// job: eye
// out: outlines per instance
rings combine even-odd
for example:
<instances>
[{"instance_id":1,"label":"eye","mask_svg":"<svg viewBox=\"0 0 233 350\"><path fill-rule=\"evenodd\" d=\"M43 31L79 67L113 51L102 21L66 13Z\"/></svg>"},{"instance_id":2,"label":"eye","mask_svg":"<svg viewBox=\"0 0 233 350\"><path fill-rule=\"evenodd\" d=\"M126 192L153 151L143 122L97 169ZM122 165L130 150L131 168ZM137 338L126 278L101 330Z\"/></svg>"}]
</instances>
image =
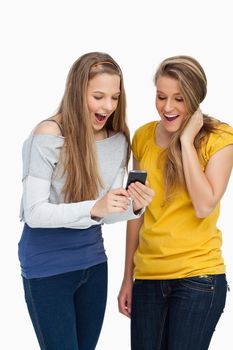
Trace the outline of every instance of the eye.
<instances>
[{"instance_id":1,"label":"eye","mask_svg":"<svg viewBox=\"0 0 233 350\"><path fill-rule=\"evenodd\" d=\"M157 95L157 98L160 100L165 100L166 98L166 97L159 95Z\"/></svg>"},{"instance_id":2,"label":"eye","mask_svg":"<svg viewBox=\"0 0 233 350\"><path fill-rule=\"evenodd\" d=\"M94 99L99 100L103 97L99 96L94 96L93 95Z\"/></svg>"},{"instance_id":3,"label":"eye","mask_svg":"<svg viewBox=\"0 0 233 350\"><path fill-rule=\"evenodd\" d=\"M120 96L116 96L114 97L111 98L115 101L118 101Z\"/></svg>"},{"instance_id":4,"label":"eye","mask_svg":"<svg viewBox=\"0 0 233 350\"><path fill-rule=\"evenodd\" d=\"M183 97L176 97L176 101L179 102L183 102L184 101Z\"/></svg>"}]
</instances>

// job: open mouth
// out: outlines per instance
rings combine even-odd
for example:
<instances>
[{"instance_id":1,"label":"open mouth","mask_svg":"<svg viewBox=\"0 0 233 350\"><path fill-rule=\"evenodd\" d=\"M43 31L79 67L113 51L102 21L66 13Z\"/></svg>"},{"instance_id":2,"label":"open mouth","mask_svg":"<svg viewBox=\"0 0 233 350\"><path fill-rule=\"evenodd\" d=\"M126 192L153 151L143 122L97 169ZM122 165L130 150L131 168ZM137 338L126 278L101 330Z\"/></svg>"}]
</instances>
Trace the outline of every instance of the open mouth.
<instances>
[{"instance_id":1,"label":"open mouth","mask_svg":"<svg viewBox=\"0 0 233 350\"><path fill-rule=\"evenodd\" d=\"M95 113L95 117L97 121L101 123L105 121L107 119L107 115L105 114L103 114Z\"/></svg>"},{"instance_id":2,"label":"open mouth","mask_svg":"<svg viewBox=\"0 0 233 350\"><path fill-rule=\"evenodd\" d=\"M178 118L180 116L178 115L166 115L164 114L165 119L170 122L171 122Z\"/></svg>"}]
</instances>

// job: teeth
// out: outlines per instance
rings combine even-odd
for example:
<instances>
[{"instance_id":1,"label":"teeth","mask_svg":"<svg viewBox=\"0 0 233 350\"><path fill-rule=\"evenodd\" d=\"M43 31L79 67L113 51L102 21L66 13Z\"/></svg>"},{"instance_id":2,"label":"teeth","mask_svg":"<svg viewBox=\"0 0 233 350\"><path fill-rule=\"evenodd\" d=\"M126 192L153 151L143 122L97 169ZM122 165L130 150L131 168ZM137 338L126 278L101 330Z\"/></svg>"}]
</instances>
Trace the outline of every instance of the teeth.
<instances>
[{"instance_id":1,"label":"teeth","mask_svg":"<svg viewBox=\"0 0 233 350\"><path fill-rule=\"evenodd\" d=\"M167 118L173 118L179 116L177 115L169 115L165 114L163 115Z\"/></svg>"},{"instance_id":2,"label":"teeth","mask_svg":"<svg viewBox=\"0 0 233 350\"><path fill-rule=\"evenodd\" d=\"M104 122L102 121L106 120L107 116L107 114L97 113L95 113L95 116L99 122Z\"/></svg>"}]
</instances>

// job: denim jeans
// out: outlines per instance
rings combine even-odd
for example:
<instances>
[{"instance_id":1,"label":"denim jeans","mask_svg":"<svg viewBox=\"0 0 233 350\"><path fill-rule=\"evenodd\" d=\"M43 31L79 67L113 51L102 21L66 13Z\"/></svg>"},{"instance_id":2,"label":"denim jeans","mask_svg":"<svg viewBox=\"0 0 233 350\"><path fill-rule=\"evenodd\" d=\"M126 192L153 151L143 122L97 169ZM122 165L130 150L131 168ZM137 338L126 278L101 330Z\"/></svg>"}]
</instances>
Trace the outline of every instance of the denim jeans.
<instances>
[{"instance_id":1,"label":"denim jeans","mask_svg":"<svg viewBox=\"0 0 233 350\"><path fill-rule=\"evenodd\" d=\"M225 305L227 289L227 282L224 274L219 275L206 275L188 278L169 280L135 280L133 288L131 322L131 350L207 350L217 323L223 311Z\"/></svg>"},{"instance_id":2,"label":"denim jeans","mask_svg":"<svg viewBox=\"0 0 233 350\"><path fill-rule=\"evenodd\" d=\"M49 277L28 279L23 278L25 297L30 315L41 349L45 350L94 350L101 330L105 311L107 292L107 262L93 266L84 270L79 270Z\"/></svg>"}]
</instances>

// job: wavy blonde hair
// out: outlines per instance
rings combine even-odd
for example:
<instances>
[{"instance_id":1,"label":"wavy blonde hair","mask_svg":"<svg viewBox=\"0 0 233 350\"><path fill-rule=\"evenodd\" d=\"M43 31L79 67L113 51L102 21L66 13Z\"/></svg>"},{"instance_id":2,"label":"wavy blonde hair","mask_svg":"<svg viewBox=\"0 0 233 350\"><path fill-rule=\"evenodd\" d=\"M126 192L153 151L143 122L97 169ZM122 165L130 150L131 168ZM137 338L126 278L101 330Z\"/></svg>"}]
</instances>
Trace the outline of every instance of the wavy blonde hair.
<instances>
[{"instance_id":1,"label":"wavy blonde hair","mask_svg":"<svg viewBox=\"0 0 233 350\"><path fill-rule=\"evenodd\" d=\"M207 81L205 73L202 67L197 60L189 56L174 56L164 60L159 66L155 74L154 80L155 86L159 77L166 76L177 80L188 112L188 116L180 129L173 134L165 155L164 178L166 198L168 199L176 188L181 187L186 188L185 179L183 170L180 137L190 118L197 109L206 96L207 90ZM221 122L204 114L203 117L203 125L195 138L194 145L200 158L200 148L203 141L211 132L216 132L217 127Z\"/></svg>"},{"instance_id":2,"label":"wavy blonde hair","mask_svg":"<svg viewBox=\"0 0 233 350\"><path fill-rule=\"evenodd\" d=\"M97 75L105 73L120 76L120 94L117 107L113 114L109 118L106 125L107 128L116 132L122 132L130 145L130 138L129 131L126 121L126 99L123 78L121 70L119 66L110 55L100 52L92 52L83 55L79 59L75 61L70 70L68 75L64 94L57 113L61 116L61 122L64 134L64 145L62 151L61 158L64 168L64 173L66 177L65 183L63 189L64 198L65 202L75 202L96 199L102 184L96 159L97 159L95 140L86 98L88 82ZM126 164L127 166L130 154L130 146L128 147L128 151Z\"/></svg>"}]
</instances>

